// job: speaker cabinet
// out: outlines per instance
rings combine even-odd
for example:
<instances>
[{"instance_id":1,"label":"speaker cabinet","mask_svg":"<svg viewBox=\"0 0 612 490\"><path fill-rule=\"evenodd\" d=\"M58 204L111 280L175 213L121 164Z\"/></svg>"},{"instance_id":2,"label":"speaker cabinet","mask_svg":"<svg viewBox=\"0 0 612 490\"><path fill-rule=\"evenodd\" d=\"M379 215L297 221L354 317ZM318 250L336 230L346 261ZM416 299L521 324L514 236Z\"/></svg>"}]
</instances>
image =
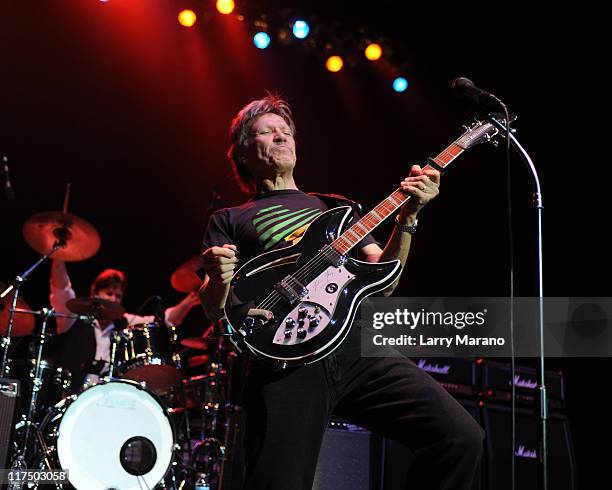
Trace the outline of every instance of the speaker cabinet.
<instances>
[{"instance_id":1,"label":"speaker cabinet","mask_svg":"<svg viewBox=\"0 0 612 490\"><path fill-rule=\"evenodd\" d=\"M340 422L332 422L338 425L335 429L333 424L325 433L319 457L312 490L370 490L379 486L382 459L381 438L364 429L346 424L342 428Z\"/></svg>"},{"instance_id":2,"label":"speaker cabinet","mask_svg":"<svg viewBox=\"0 0 612 490\"><path fill-rule=\"evenodd\" d=\"M15 424L20 392L20 386L19 381L12 379L0 378L0 468L10 468L11 445L13 432Z\"/></svg>"},{"instance_id":3,"label":"speaker cabinet","mask_svg":"<svg viewBox=\"0 0 612 490\"><path fill-rule=\"evenodd\" d=\"M525 409L516 409L516 443L512 448L512 421L510 407L487 405L482 411L484 425L486 432L486 474L487 488L491 490L511 490L511 470L512 460L514 456L516 471L516 488L523 490L538 490L539 455L537 446L538 432L537 412ZM575 490L575 463L568 420L565 416L553 414L548 417L547 429L548 435L548 448L549 488L557 490Z\"/></svg>"}]
</instances>

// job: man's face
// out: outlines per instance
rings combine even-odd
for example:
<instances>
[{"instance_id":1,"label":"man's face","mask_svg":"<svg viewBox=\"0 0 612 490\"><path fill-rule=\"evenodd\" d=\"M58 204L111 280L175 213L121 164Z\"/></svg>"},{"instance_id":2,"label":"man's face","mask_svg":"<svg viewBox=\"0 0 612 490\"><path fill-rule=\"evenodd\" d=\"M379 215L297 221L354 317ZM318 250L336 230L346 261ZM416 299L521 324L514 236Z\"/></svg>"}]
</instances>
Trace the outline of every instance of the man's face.
<instances>
[{"instance_id":1,"label":"man's face","mask_svg":"<svg viewBox=\"0 0 612 490\"><path fill-rule=\"evenodd\" d=\"M119 285L114 285L98 290L95 296L106 300L121 304L123 297L123 291Z\"/></svg>"},{"instance_id":2,"label":"man's face","mask_svg":"<svg viewBox=\"0 0 612 490\"><path fill-rule=\"evenodd\" d=\"M289 126L282 117L276 114L267 113L259 117L252 123L249 133L247 155L247 166L257 176L266 176L276 173L275 171L292 170L296 162L296 152L294 136Z\"/></svg>"}]
</instances>

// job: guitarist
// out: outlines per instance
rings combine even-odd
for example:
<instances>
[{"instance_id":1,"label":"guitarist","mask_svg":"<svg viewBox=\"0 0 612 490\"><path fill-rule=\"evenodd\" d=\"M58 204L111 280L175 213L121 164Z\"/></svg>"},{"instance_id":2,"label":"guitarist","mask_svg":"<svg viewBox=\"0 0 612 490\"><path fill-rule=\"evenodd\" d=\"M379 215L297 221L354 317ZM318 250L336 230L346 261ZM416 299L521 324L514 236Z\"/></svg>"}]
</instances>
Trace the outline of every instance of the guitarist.
<instances>
[{"instance_id":1,"label":"guitarist","mask_svg":"<svg viewBox=\"0 0 612 490\"><path fill-rule=\"evenodd\" d=\"M306 366L276 370L262 363L250 362L244 392L244 403L247 417L245 434L246 468L245 490L310 490L324 433L332 413L408 446L416 455L410 488L437 489L470 489L482 449L483 431L466 410L433 379L408 359L391 357L367 358L360 355L360 325L354 325L345 342L326 358ZM329 199L307 194L298 189L293 176L296 159L295 127L289 105L278 96L269 95L245 106L232 121L228 156L239 184L251 197L244 205L219 210L212 214L204 238L203 266L210 280L198 291L207 316L212 320L220 318L230 290L230 282L239 259L242 263L266 251L293 244L313 219L328 208ZM439 193L440 174L435 170L423 170L415 165L400 186L413 196L401 208L392 234L383 250L368 234L356 248L362 260L373 262L398 259L405 264L416 227L418 212ZM271 312L252 309L248 314L271 318ZM383 293L390 295L397 281Z\"/></svg>"}]
</instances>

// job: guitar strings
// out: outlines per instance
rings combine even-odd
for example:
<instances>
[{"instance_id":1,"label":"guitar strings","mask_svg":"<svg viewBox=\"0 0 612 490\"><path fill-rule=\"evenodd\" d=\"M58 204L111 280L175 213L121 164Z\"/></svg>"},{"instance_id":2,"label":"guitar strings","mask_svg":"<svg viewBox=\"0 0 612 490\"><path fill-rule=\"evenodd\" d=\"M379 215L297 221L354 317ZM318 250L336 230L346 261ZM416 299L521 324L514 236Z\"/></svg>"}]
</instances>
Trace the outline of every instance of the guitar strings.
<instances>
[{"instance_id":1,"label":"guitar strings","mask_svg":"<svg viewBox=\"0 0 612 490\"><path fill-rule=\"evenodd\" d=\"M383 222L388 216L394 212L412 196L405 198L402 189L397 189L389 196L372 209L380 214L388 214L382 219L365 216L355 224L367 219L377 219L378 222L374 221L369 233ZM301 282L311 282L306 280L309 274L315 272L315 277L328 267L327 259L321 251L295 272L292 276ZM271 309L278 305L284 298L278 292L272 291L257 307L261 309ZM359 241L349 247L342 255L348 253ZM339 240L342 240L339 236L333 243L328 245L335 251L339 251L330 246ZM385 209L390 203L391 200L391 210ZM365 238L354 232L361 239ZM318 270L321 265L325 265L322 269ZM401 197L396 195L396 193L401 193ZM352 225L349 230L356 226Z\"/></svg>"}]
</instances>

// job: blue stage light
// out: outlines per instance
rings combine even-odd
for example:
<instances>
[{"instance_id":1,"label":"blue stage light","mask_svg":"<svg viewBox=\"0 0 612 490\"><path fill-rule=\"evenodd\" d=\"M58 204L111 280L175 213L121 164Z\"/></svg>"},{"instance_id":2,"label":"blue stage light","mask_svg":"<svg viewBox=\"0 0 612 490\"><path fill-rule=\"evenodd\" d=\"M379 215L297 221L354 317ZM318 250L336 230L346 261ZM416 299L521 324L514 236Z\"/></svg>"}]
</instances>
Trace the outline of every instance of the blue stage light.
<instances>
[{"instance_id":1,"label":"blue stage light","mask_svg":"<svg viewBox=\"0 0 612 490\"><path fill-rule=\"evenodd\" d=\"M294 36L300 39L303 39L307 37L309 33L310 29L310 28L307 22L303 20L298 20L294 22L293 27L293 32Z\"/></svg>"},{"instance_id":2,"label":"blue stage light","mask_svg":"<svg viewBox=\"0 0 612 490\"><path fill-rule=\"evenodd\" d=\"M408 87L408 82L405 78L401 77L397 77L393 82L393 89L397 92L404 92Z\"/></svg>"},{"instance_id":3,"label":"blue stage light","mask_svg":"<svg viewBox=\"0 0 612 490\"><path fill-rule=\"evenodd\" d=\"M264 49L268 47L270 43L270 36L265 32L259 32L254 35L254 36L253 40L256 47L260 49Z\"/></svg>"}]
</instances>

